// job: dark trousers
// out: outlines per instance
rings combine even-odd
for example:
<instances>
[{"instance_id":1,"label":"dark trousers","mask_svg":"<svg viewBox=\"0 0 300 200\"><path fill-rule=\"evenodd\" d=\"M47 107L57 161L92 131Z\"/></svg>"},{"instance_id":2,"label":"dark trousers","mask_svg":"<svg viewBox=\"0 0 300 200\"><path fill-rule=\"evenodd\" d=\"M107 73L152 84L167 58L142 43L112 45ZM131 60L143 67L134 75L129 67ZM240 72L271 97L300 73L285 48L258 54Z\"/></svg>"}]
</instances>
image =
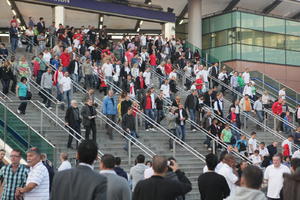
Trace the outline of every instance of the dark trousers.
<instances>
[{"instance_id":1,"label":"dark trousers","mask_svg":"<svg viewBox=\"0 0 300 200\"><path fill-rule=\"evenodd\" d=\"M24 101L22 102L21 103L18 108L18 110L20 110L22 114L25 114L26 109L27 105L27 101ZM19 98L21 101L23 100L27 100L27 97L24 97L20 96Z\"/></svg>"},{"instance_id":2,"label":"dark trousers","mask_svg":"<svg viewBox=\"0 0 300 200\"><path fill-rule=\"evenodd\" d=\"M39 70L38 73L36 81L38 85L39 84L40 86L42 76L44 72L47 72L44 70Z\"/></svg>"},{"instance_id":3,"label":"dark trousers","mask_svg":"<svg viewBox=\"0 0 300 200\"><path fill-rule=\"evenodd\" d=\"M169 130L172 134L178 138L178 135L176 129L169 129ZM169 149L173 149L173 142L174 140L170 138L169 141Z\"/></svg>"},{"instance_id":4,"label":"dark trousers","mask_svg":"<svg viewBox=\"0 0 300 200\"><path fill-rule=\"evenodd\" d=\"M85 139L88 140L89 140L89 137L92 130L92 139L95 143L96 141L96 123L93 121L92 121L89 126L85 126L85 131L86 129L85 135Z\"/></svg>"},{"instance_id":5,"label":"dark trousers","mask_svg":"<svg viewBox=\"0 0 300 200\"><path fill-rule=\"evenodd\" d=\"M12 82L13 80L11 87L10 91L11 90L14 94L16 90L17 81L17 77L18 76L14 75L13 76Z\"/></svg>"},{"instance_id":6,"label":"dark trousers","mask_svg":"<svg viewBox=\"0 0 300 200\"><path fill-rule=\"evenodd\" d=\"M7 93L8 95L9 89L10 80L9 79L7 80L2 80L4 79L1 80L3 88L3 92L6 96Z\"/></svg>"},{"instance_id":7,"label":"dark trousers","mask_svg":"<svg viewBox=\"0 0 300 200\"><path fill-rule=\"evenodd\" d=\"M114 122L115 122L116 116L117 115L106 115L112 122L108 122L107 124L106 122L106 127L107 133L112 139L112 128L114 125L115 124L111 123Z\"/></svg>"},{"instance_id":8,"label":"dark trousers","mask_svg":"<svg viewBox=\"0 0 300 200\"><path fill-rule=\"evenodd\" d=\"M157 115L156 116L158 125L159 123L160 125L160 123L164 117L164 113L163 110L157 110Z\"/></svg>"},{"instance_id":9,"label":"dark trousers","mask_svg":"<svg viewBox=\"0 0 300 200\"><path fill-rule=\"evenodd\" d=\"M69 129L69 132L72 134L69 134L69 136L67 146L68 148L71 147L73 139L73 136L72 135L79 140L80 138L81 132L80 127L80 123L77 123L75 126L71 127L73 129ZM76 149L78 146L78 141L76 141Z\"/></svg>"},{"instance_id":10,"label":"dark trousers","mask_svg":"<svg viewBox=\"0 0 300 200\"><path fill-rule=\"evenodd\" d=\"M47 105L46 106L47 108L51 106L51 96L50 96L52 92L52 90L50 89L44 88L43 91L44 89L43 94L43 103Z\"/></svg>"}]
</instances>

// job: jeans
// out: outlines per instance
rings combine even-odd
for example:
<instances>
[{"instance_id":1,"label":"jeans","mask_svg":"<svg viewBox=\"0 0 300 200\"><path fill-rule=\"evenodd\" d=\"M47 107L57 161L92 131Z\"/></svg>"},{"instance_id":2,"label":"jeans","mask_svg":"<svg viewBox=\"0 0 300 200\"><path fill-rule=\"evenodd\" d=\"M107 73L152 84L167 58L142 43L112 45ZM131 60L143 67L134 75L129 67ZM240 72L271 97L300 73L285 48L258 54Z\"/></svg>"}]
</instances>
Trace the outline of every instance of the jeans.
<instances>
[{"instance_id":1,"label":"jeans","mask_svg":"<svg viewBox=\"0 0 300 200\"><path fill-rule=\"evenodd\" d=\"M20 110L22 114L25 114L26 109L27 105L27 101L23 101L25 102L22 102L21 103L18 108L18 110ZM19 96L19 98L21 101L23 100L27 100L27 97L25 97Z\"/></svg>"},{"instance_id":2,"label":"jeans","mask_svg":"<svg viewBox=\"0 0 300 200\"><path fill-rule=\"evenodd\" d=\"M184 143L185 139L185 125L178 125L177 127L177 131L179 139L181 139Z\"/></svg>"},{"instance_id":3,"label":"jeans","mask_svg":"<svg viewBox=\"0 0 300 200\"><path fill-rule=\"evenodd\" d=\"M232 134L236 141L238 141L240 138L240 133L236 130L232 128L231 131L232 129ZM235 122L231 123L232 126L236 128L237 128L237 122Z\"/></svg>"},{"instance_id":4,"label":"jeans","mask_svg":"<svg viewBox=\"0 0 300 200\"><path fill-rule=\"evenodd\" d=\"M127 152L129 145L129 141L134 141L135 142L136 137L137 139L137 135L135 130L131 130L130 133L130 135L133 137L127 136L131 139L127 140L126 138L126 143L124 147L124 148Z\"/></svg>"},{"instance_id":5,"label":"jeans","mask_svg":"<svg viewBox=\"0 0 300 200\"><path fill-rule=\"evenodd\" d=\"M115 125L112 123L115 122L116 116L117 115L113 115L107 114L109 115L105 115L113 122L109 122L106 124L107 133L110 137L112 140L112 127Z\"/></svg>"},{"instance_id":6,"label":"jeans","mask_svg":"<svg viewBox=\"0 0 300 200\"><path fill-rule=\"evenodd\" d=\"M157 115L156 116L157 122L159 125L162 120L164 116L164 114L163 110L157 110Z\"/></svg>"},{"instance_id":7,"label":"jeans","mask_svg":"<svg viewBox=\"0 0 300 200\"><path fill-rule=\"evenodd\" d=\"M46 106L47 108L51 107L51 99L52 89L43 88L44 92L43 93L43 103L47 105Z\"/></svg>"},{"instance_id":8,"label":"jeans","mask_svg":"<svg viewBox=\"0 0 300 200\"><path fill-rule=\"evenodd\" d=\"M175 136L178 138L178 134L176 129L170 129L169 131ZM173 139L170 138L169 141L169 149L173 149Z\"/></svg>"},{"instance_id":9,"label":"jeans","mask_svg":"<svg viewBox=\"0 0 300 200\"><path fill-rule=\"evenodd\" d=\"M11 43L11 48L13 53L15 53L18 46L18 38L16 38L12 37L10 41Z\"/></svg>"},{"instance_id":10,"label":"jeans","mask_svg":"<svg viewBox=\"0 0 300 200\"><path fill-rule=\"evenodd\" d=\"M78 80L79 77L78 74L73 74L75 73L71 74L71 79L76 83L78 83L79 78ZM73 90L73 92L76 92L76 87L74 87Z\"/></svg>"},{"instance_id":11,"label":"jeans","mask_svg":"<svg viewBox=\"0 0 300 200\"><path fill-rule=\"evenodd\" d=\"M85 75L84 82L84 88L89 89L89 88L93 88L93 75L92 74L90 75Z\"/></svg>"},{"instance_id":12,"label":"jeans","mask_svg":"<svg viewBox=\"0 0 300 200\"><path fill-rule=\"evenodd\" d=\"M263 123L264 119L264 115L263 111L256 111L256 114L259 122Z\"/></svg>"},{"instance_id":13,"label":"jeans","mask_svg":"<svg viewBox=\"0 0 300 200\"><path fill-rule=\"evenodd\" d=\"M105 78L107 82L107 84L110 90L111 87L110 84L111 83L113 82L113 77L111 76L106 76Z\"/></svg>"},{"instance_id":14,"label":"jeans","mask_svg":"<svg viewBox=\"0 0 300 200\"><path fill-rule=\"evenodd\" d=\"M58 101L62 101L63 99L63 94L61 92L59 83L58 82L56 86L57 94L57 99Z\"/></svg>"},{"instance_id":15,"label":"jeans","mask_svg":"<svg viewBox=\"0 0 300 200\"><path fill-rule=\"evenodd\" d=\"M149 117L149 118L153 120L154 118L154 114L152 109L145 109L145 115ZM147 121L149 120L145 120L145 129L148 129L154 127Z\"/></svg>"},{"instance_id":16,"label":"jeans","mask_svg":"<svg viewBox=\"0 0 300 200\"><path fill-rule=\"evenodd\" d=\"M81 135L80 124L79 122L74 125L70 127L73 129L69 129L69 131L71 134L69 134L69 136L67 146L68 148L71 147L72 142L73 138L72 134L73 136L74 134L75 138L77 138L79 141L80 137L79 135ZM77 144L76 147L78 146L78 141L75 143Z\"/></svg>"},{"instance_id":17,"label":"jeans","mask_svg":"<svg viewBox=\"0 0 300 200\"><path fill-rule=\"evenodd\" d=\"M91 131L92 131L92 139L96 144L96 125L95 121L91 121L89 126L85 126L85 131L86 129L85 135L85 139L88 140L89 140L89 136Z\"/></svg>"},{"instance_id":18,"label":"jeans","mask_svg":"<svg viewBox=\"0 0 300 200\"><path fill-rule=\"evenodd\" d=\"M2 83L3 88L3 92L6 96L7 93L8 95L9 89L10 80L9 79L7 80L2 79L1 81Z\"/></svg>"},{"instance_id":19,"label":"jeans","mask_svg":"<svg viewBox=\"0 0 300 200\"><path fill-rule=\"evenodd\" d=\"M70 90L66 91L63 92L63 97L65 104L69 108L71 104L72 95L72 91Z\"/></svg>"},{"instance_id":20,"label":"jeans","mask_svg":"<svg viewBox=\"0 0 300 200\"><path fill-rule=\"evenodd\" d=\"M39 70L38 73L36 81L38 85L40 85L42 76L44 72L45 73L47 71L43 70Z\"/></svg>"},{"instance_id":21,"label":"jeans","mask_svg":"<svg viewBox=\"0 0 300 200\"><path fill-rule=\"evenodd\" d=\"M194 109L190 109L188 110L189 112L189 116L192 121L195 122L196 110ZM192 125L191 126L191 130L194 129L196 128Z\"/></svg>"},{"instance_id":22,"label":"jeans","mask_svg":"<svg viewBox=\"0 0 300 200\"><path fill-rule=\"evenodd\" d=\"M32 53L32 50L34 42L34 37L32 36L27 36L28 38L28 43L26 47L26 51L25 49L26 53L28 51Z\"/></svg>"}]
</instances>

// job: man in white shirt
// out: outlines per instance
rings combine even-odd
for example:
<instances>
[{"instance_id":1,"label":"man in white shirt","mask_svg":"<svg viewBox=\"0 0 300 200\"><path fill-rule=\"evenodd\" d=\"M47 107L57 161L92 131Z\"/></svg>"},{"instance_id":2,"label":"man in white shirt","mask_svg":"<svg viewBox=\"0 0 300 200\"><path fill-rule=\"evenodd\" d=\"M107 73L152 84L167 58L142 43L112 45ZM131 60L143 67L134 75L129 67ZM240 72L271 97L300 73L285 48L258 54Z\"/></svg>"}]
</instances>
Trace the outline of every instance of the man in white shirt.
<instances>
[{"instance_id":1,"label":"man in white shirt","mask_svg":"<svg viewBox=\"0 0 300 200\"><path fill-rule=\"evenodd\" d=\"M68 160L68 153L64 152L63 151L60 155L61 164L58 169L58 171L61 171L66 170L72 168L71 164Z\"/></svg>"},{"instance_id":2,"label":"man in white shirt","mask_svg":"<svg viewBox=\"0 0 300 200\"><path fill-rule=\"evenodd\" d=\"M236 184L238 180L237 172L235 171L235 167L236 163L235 159L232 154L227 154L224 159L224 163L220 170L217 173L224 176L227 182L230 189L230 195L235 194Z\"/></svg>"},{"instance_id":3,"label":"man in white shirt","mask_svg":"<svg viewBox=\"0 0 300 200\"><path fill-rule=\"evenodd\" d=\"M170 88L168 80L166 80L168 79L164 80L164 82L161 86L160 90L163 92L164 98L168 98L169 100L170 96Z\"/></svg>"},{"instance_id":4,"label":"man in white shirt","mask_svg":"<svg viewBox=\"0 0 300 200\"><path fill-rule=\"evenodd\" d=\"M174 78L176 81L177 77L176 69L174 67L173 71L169 74L169 79L170 79Z\"/></svg>"},{"instance_id":5,"label":"man in white shirt","mask_svg":"<svg viewBox=\"0 0 300 200\"><path fill-rule=\"evenodd\" d=\"M60 80L59 85L62 88L60 88L62 95L63 93L63 99L66 106L67 104L67 107L70 107L71 103L72 95L72 81L70 77L69 78L69 74L70 73L66 72L64 73L64 77Z\"/></svg>"},{"instance_id":6,"label":"man in white shirt","mask_svg":"<svg viewBox=\"0 0 300 200\"><path fill-rule=\"evenodd\" d=\"M256 132L252 132L251 135L251 137L248 142L249 151L248 151L250 155L254 153L255 150L257 150L257 143L256 136Z\"/></svg>"},{"instance_id":7,"label":"man in white shirt","mask_svg":"<svg viewBox=\"0 0 300 200\"><path fill-rule=\"evenodd\" d=\"M279 94L278 92L279 98L286 99L286 91L285 90L287 89L283 88L280 90L279 89Z\"/></svg>"},{"instance_id":8,"label":"man in white shirt","mask_svg":"<svg viewBox=\"0 0 300 200\"><path fill-rule=\"evenodd\" d=\"M151 73L150 68L147 68L145 72L143 74L143 78L144 76L146 86L149 87L151 86Z\"/></svg>"},{"instance_id":9,"label":"man in white shirt","mask_svg":"<svg viewBox=\"0 0 300 200\"><path fill-rule=\"evenodd\" d=\"M293 147L292 146L294 138L292 135L289 135L287 139L283 141L281 146L282 146L284 152L286 150L284 150L286 145L288 145L289 152L289 156L292 156L293 155L292 151Z\"/></svg>"},{"instance_id":10,"label":"man in white shirt","mask_svg":"<svg viewBox=\"0 0 300 200\"><path fill-rule=\"evenodd\" d=\"M267 167L265 171L264 176L265 181L267 181L268 185L267 193L267 197L271 199L280 199L280 192L283 186L283 174L286 173L290 174L291 173L289 168L286 166L281 164L281 159L282 159L280 155L276 155L274 156L273 157L273 164Z\"/></svg>"},{"instance_id":11,"label":"man in white shirt","mask_svg":"<svg viewBox=\"0 0 300 200\"><path fill-rule=\"evenodd\" d=\"M132 191L134 191L134 189L137 183L142 180L144 179L144 171L149 167L144 164L145 160L145 156L140 154L141 155L138 155L136 159L137 163L135 166L130 169L130 178L132 181Z\"/></svg>"},{"instance_id":12,"label":"man in white shirt","mask_svg":"<svg viewBox=\"0 0 300 200\"><path fill-rule=\"evenodd\" d=\"M243 72L242 77L243 79L245 84L251 83L250 82L250 75L248 71L248 68L246 68L244 74Z\"/></svg>"},{"instance_id":13,"label":"man in white shirt","mask_svg":"<svg viewBox=\"0 0 300 200\"><path fill-rule=\"evenodd\" d=\"M102 69L103 72L106 80L110 82L112 82L113 78L112 77L114 72L114 68L112 64L111 63L110 59L107 59L106 63L103 64Z\"/></svg>"},{"instance_id":14,"label":"man in white shirt","mask_svg":"<svg viewBox=\"0 0 300 200\"><path fill-rule=\"evenodd\" d=\"M26 183L26 186L22 188L17 188L16 191L16 196L18 200L22 195L24 198L24 200L48 200L50 196L49 185L50 187L49 175L48 171L44 164L42 162L41 157L41 153L39 149L35 147L33 147L27 151L27 162L30 167L30 169Z\"/></svg>"},{"instance_id":15,"label":"man in white shirt","mask_svg":"<svg viewBox=\"0 0 300 200\"><path fill-rule=\"evenodd\" d=\"M148 167L150 168L145 169L144 174L144 179L147 179L153 176L154 172L153 168L152 167Z\"/></svg>"}]
</instances>

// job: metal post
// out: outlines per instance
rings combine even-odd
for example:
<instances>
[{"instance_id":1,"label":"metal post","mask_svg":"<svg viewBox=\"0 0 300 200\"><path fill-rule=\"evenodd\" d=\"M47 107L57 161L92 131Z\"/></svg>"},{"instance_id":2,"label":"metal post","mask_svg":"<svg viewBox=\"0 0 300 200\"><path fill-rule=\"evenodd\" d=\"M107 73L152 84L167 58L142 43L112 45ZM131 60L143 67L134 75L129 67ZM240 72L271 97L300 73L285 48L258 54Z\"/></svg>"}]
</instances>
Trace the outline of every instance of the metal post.
<instances>
[{"instance_id":1,"label":"metal post","mask_svg":"<svg viewBox=\"0 0 300 200\"><path fill-rule=\"evenodd\" d=\"M263 80L262 79L263 82L263 90L265 90L265 76L264 73L262 78Z\"/></svg>"},{"instance_id":2,"label":"metal post","mask_svg":"<svg viewBox=\"0 0 300 200\"><path fill-rule=\"evenodd\" d=\"M263 119L264 117L263 123L265 126L264 127L264 131L266 131L266 120L267 122L266 117L266 113L264 111L263 115Z\"/></svg>"},{"instance_id":3,"label":"metal post","mask_svg":"<svg viewBox=\"0 0 300 200\"><path fill-rule=\"evenodd\" d=\"M206 53L205 58L206 56L205 60L206 64L207 69L208 67L208 53Z\"/></svg>"},{"instance_id":4,"label":"metal post","mask_svg":"<svg viewBox=\"0 0 300 200\"><path fill-rule=\"evenodd\" d=\"M276 118L274 114L274 129L276 132Z\"/></svg>"},{"instance_id":5,"label":"metal post","mask_svg":"<svg viewBox=\"0 0 300 200\"><path fill-rule=\"evenodd\" d=\"M28 127L28 134L27 139L28 147L27 148L29 149L31 144L30 140L31 140L30 136L31 132L29 125Z\"/></svg>"},{"instance_id":6,"label":"metal post","mask_svg":"<svg viewBox=\"0 0 300 200\"><path fill-rule=\"evenodd\" d=\"M247 120L245 114L244 115L244 129L248 128L247 127Z\"/></svg>"},{"instance_id":7,"label":"metal post","mask_svg":"<svg viewBox=\"0 0 300 200\"><path fill-rule=\"evenodd\" d=\"M4 105L4 145L6 145L6 141L7 127L7 109Z\"/></svg>"},{"instance_id":8,"label":"metal post","mask_svg":"<svg viewBox=\"0 0 300 200\"><path fill-rule=\"evenodd\" d=\"M44 135L43 134L43 113L41 110L41 116L40 129L40 134Z\"/></svg>"},{"instance_id":9,"label":"metal post","mask_svg":"<svg viewBox=\"0 0 300 200\"><path fill-rule=\"evenodd\" d=\"M138 115L136 115L135 120L136 129L138 132Z\"/></svg>"},{"instance_id":10,"label":"metal post","mask_svg":"<svg viewBox=\"0 0 300 200\"><path fill-rule=\"evenodd\" d=\"M213 146L212 151L213 149L213 154L216 154L216 144L214 140L212 140Z\"/></svg>"},{"instance_id":11,"label":"metal post","mask_svg":"<svg viewBox=\"0 0 300 200\"><path fill-rule=\"evenodd\" d=\"M173 156L175 159L176 152L176 148L175 150L176 146L176 143L174 138L173 141Z\"/></svg>"},{"instance_id":12,"label":"metal post","mask_svg":"<svg viewBox=\"0 0 300 200\"><path fill-rule=\"evenodd\" d=\"M131 166L131 139L129 139L128 144L128 166ZM129 138L130 138L130 137L129 136Z\"/></svg>"}]
</instances>

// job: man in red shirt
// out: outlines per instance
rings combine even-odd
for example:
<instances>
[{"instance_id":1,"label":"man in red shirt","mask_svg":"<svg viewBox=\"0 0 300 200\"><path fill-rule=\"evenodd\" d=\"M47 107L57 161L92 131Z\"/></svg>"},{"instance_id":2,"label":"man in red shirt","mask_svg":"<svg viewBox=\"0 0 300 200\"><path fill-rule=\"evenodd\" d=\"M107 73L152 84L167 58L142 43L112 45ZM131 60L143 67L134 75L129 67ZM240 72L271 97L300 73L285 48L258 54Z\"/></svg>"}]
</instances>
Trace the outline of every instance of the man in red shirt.
<instances>
[{"instance_id":1,"label":"man in red shirt","mask_svg":"<svg viewBox=\"0 0 300 200\"><path fill-rule=\"evenodd\" d=\"M144 111L145 115L147 115L150 119L154 120L154 116L152 103L151 94L151 90L149 89L144 97L144 98L141 105L143 106ZM152 130L153 132L153 125L148 122L149 121L145 121L145 127L146 131Z\"/></svg>"},{"instance_id":2,"label":"man in red shirt","mask_svg":"<svg viewBox=\"0 0 300 200\"><path fill-rule=\"evenodd\" d=\"M279 117L281 116L282 112L282 105L283 99L281 98L279 98L278 101L274 102L274 104L272 106L272 112ZM276 130L279 131L281 130L281 121L279 119L275 118L275 122L274 127L276 127Z\"/></svg>"},{"instance_id":3,"label":"man in red shirt","mask_svg":"<svg viewBox=\"0 0 300 200\"><path fill-rule=\"evenodd\" d=\"M70 63L70 55L67 48L66 48L62 54L60 56L61 62L63 66L63 72L67 72L68 71L68 67Z\"/></svg>"},{"instance_id":4,"label":"man in red shirt","mask_svg":"<svg viewBox=\"0 0 300 200\"><path fill-rule=\"evenodd\" d=\"M195 81L195 83L196 89L199 95L202 94L203 81L201 76L199 76Z\"/></svg>"},{"instance_id":5,"label":"man in red shirt","mask_svg":"<svg viewBox=\"0 0 300 200\"><path fill-rule=\"evenodd\" d=\"M145 80L143 76L143 72L139 72L139 76L137 77L136 78L135 83L135 87L137 91L137 95L138 101L142 102L141 101L141 100L145 93L145 90L147 87L145 83Z\"/></svg>"},{"instance_id":6,"label":"man in red shirt","mask_svg":"<svg viewBox=\"0 0 300 200\"><path fill-rule=\"evenodd\" d=\"M157 59L155 53L155 51L153 51L153 52L149 57L150 61L150 65L152 66L156 66L157 64Z\"/></svg>"}]
</instances>

